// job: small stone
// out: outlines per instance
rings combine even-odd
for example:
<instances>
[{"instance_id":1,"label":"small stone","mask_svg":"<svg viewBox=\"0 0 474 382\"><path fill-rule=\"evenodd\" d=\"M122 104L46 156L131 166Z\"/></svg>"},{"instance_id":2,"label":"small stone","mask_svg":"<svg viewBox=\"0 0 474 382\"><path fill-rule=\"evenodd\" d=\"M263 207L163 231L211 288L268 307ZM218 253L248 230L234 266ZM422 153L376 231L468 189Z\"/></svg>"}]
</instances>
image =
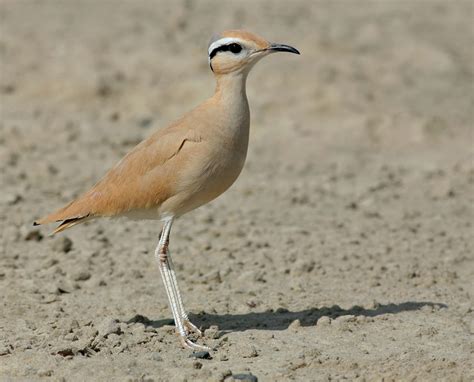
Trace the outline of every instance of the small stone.
<instances>
[{"instance_id":1,"label":"small stone","mask_svg":"<svg viewBox=\"0 0 474 382\"><path fill-rule=\"evenodd\" d=\"M203 365L202 363L198 361L194 361L193 364L192 363L194 369L201 369Z\"/></svg>"},{"instance_id":2,"label":"small stone","mask_svg":"<svg viewBox=\"0 0 474 382\"><path fill-rule=\"evenodd\" d=\"M358 315L357 317L356 315L356 322L361 323L363 323L367 321L367 317L362 315Z\"/></svg>"},{"instance_id":3,"label":"small stone","mask_svg":"<svg viewBox=\"0 0 474 382\"><path fill-rule=\"evenodd\" d=\"M335 319L335 323L339 324L342 323L354 322L356 319L357 318L353 315L344 315L340 316Z\"/></svg>"},{"instance_id":4,"label":"small stone","mask_svg":"<svg viewBox=\"0 0 474 382\"><path fill-rule=\"evenodd\" d=\"M0 346L0 356L6 355L10 354L10 348L9 348L6 346Z\"/></svg>"},{"instance_id":5,"label":"small stone","mask_svg":"<svg viewBox=\"0 0 474 382\"><path fill-rule=\"evenodd\" d=\"M80 328L80 325L78 321L74 319L70 322L69 329L71 331L72 333L72 331Z\"/></svg>"},{"instance_id":6,"label":"small stone","mask_svg":"<svg viewBox=\"0 0 474 382\"><path fill-rule=\"evenodd\" d=\"M224 380L232 375L232 371L229 369L218 374L217 378L219 381L220 382L224 381Z\"/></svg>"},{"instance_id":7,"label":"small stone","mask_svg":"<svg viewBox=\"0 0 474 382\"><path fill-rule=\"evenodd\" d=\"M51 249L55 251L56 252L62 253L66 253L70 252L73 246L73 242L72 241L69 237L65 236L61 236L53 240L51 244Z\"/></svg>"},{"instance_id":8,"label":"small stone","mask_svg":"<svg viewBox=\"0 0 474 382\"><path fill-rule=\"evenodd\" d=\"M293 266L291 271L293 275L300 276L306 273L310 273L314 270L316 263L313 261L297 261Z\"/></svg>"},{"instance_id":9,"label":"small stone","mask_svg":"<svg viewBox=\"0 0 474 382\"><path fill-rule=\"evenodd\" d=\"M57 282L55 287L56 289L56 294L69 293L71 293L72 292L74 288L68 283L60 280L60 281Z\"/></svg>"},{"instance_id":10,"label":"small stone","mask_svg":"<svg viewBox=\"0 0 474 382\"><path fill-rule=\"evenodd\" d=\"M229 359L228 355L226 354L221 354L219 358L220 361L228 361Z\"/></svg>"},{"instance_id":11,"label":"small stone","mask_svg":"<svg viewBox=\"0 0 474 382\"><path fill-rule=\"evenodd\" d=\"M121 336L115 333L112 333L107 336L107 340L106 342L108 345L113 347L119 345Z\"/></svg>"},{"instance_id":12,"label":"small stone","mask_svg":"<svg viewBox=\"0 0 474 382\"><path fill-rule=\"evenodd\" d=\"M145 325L149 325L151 324L151 320L143 315L138 314L136 315L128 321L127 322L128 324L141 323Z\"/></svg>"},{"instance_id":13,"label":"small stone","mask_svg":"<svg viewBox=\"0 0 474 382\"><path fill-rule=\"evenodd\" d=\"M155 352L154 351L151 355L151 359L155 361L159 362L163 361L163 359L160 354L161 353Z\"/></svg>"},{"instance_id":14,"label":"small stone","mask_svg":"<svg viewBox=\"0 0 474 382\"><path fill-rule=\"evenodd\" d=\"M368 305L368 309L373 310L375 310L381 307L381 304L375 300L374 300Z\"/></svg>"},{"instance_id":15,"label":"small stone","mask_svg":"<svg viewBox=\"0 0 474 382\"><path fill-rule=\"evenodd\" d=\"M59 263L59 260L57 259L51 258L49 259L48 259L44 262L42 267L46 269L46 268L50 268L55 265Z\"/></svg>"},{"instance_id":16,"label":"small stone","mask_svg":"<svg viewBox=\"0 0 474 382\"><path fill-rule=\"evenodd\" d=\"M85 271L80 271L72 275L72 279L75 281L86 281L90 279L91 277L91 273L87 271L83 270Z\"/></svg>"},{"instance_id":17,"label":"small stone","mask_svg":"<svg viewBox=\"0 0 474 382\"><path fill-rule=\"evenodd\" d=\"M47 370L41 369L37 371L37 375L40 377L48 377L53 375L53 370Z\"/></svg>"},{"instance_id":18,"label":"small stone","mask_svg":"<svg viewBox=\"0 0 474 382\"><path fill-rule=\"evenodd\" d=\"M5 84L7 85L3 85L0 87L0 91L4 94L10 94L14 93L16 89L15 85L11 84Z\"/></svg>"},{"instance_id":19,"label":"small stone","mask_svg":"<svg viewBox=\"0 0 474 382\"><path fill-rule=\"evenodd\" d=\"M146 128L150 127L153 122L153 119L150 117L145 117L141 119L140 119L138 123L139 126L143 128Z\"/></svg>"},{"instance_id":20,"label":"small stone","mask_svg":"<svg viewBox=\"0 0 474 382\"><path fill-rule=\"evenodd\" d=\"M317 324L318 327L324 327L330 325L332 320L331 319L331 318L327 316L323 316L318 319Z\"/></svg>"},{"instance_id":21,"label":"small stone","mask_svg":"<svg viewBox=\"0 0 474 382\"><path fill-rule=\"evenodd\" d=\"M211 339L218 339L220 335L219 327L214 325L204 331L204 336Z\"/></svg>"},{"instance_id":22,"label":"small stone","mask_svg":"<svg viewBox=\"0 0 474 382\"><path fill-rule=\"evenodd\" d=\"M132 325L128 325L131 329L134 334L137 333L142 333L144 332L146 327L145 326L143 323L136 323Z\"/></svg>"},{"instance_id":23,"label":"small stone","mask_svg":"<svg viewBox=\"0 0 474 382\"><path fill-rule=\"evenodd\" d=\"M194 352L188 356L191 358L202 359L212 360L212 357L208 351L201 351L197 352Z\"/></svg>"},{"instance_id":24,"label":"small stone","mask_svg":"<svg viewBox=\"0 0 474 382\"><path fill-rule=\"evenodd\" d=\"M60 355L64 357L71 357L77 354L77 349L74 347L66 346L68 347L60 347L53 350L52 354L55 354Z\"/></svg>"},{"instance_id":25,"label":"small stone","mask_svg":"<svg viewBox=\"0 0 474 382\"><path fill-rule=\"evenodd\" d=\"M299 319L297 319L292 322L291 323L288 327L288 329L295 331L298 331L301 327L301 323Z\"/></svg>"},{"instance_id":26,"label":"small stone","mask_svg":"<svg viewBox=\"0 0 474 382\"><path fill-rule=\"evenodd\" d=\"M31 229L33 230L28 230L24 235L24 240L27 241L36 241L38 242L42 240L43 238L43 236L40 231L36 229Z\"/></svg>"},{"instance_id":27,"label":"small stone","mask_svg":"<svg viewBox=\"0 0 474 382\"><path fill-rule=\"evenodd\" d=\"M105 337L106 337L110 334L114 333L115 334L121 334L122 332L119 323L120 322L116 319L110 318L106 318L101 322L97 328L100 336Z\"/></svg>"},{"instance_id":28,"label":"small stone","mask_svg":"<svg viewBox=\"0 0 474 382\"><path fill-rule=\"evenodd\" d=\"M252 374L251 373L249 374L233 374L232 377L234 381L254 382L258 382L258 378Z\"/></svg>"},{"instance_id":29,"label":"small stone","mask_svg":"<svg viewBox=\"0 0 474 382\"><path fill-rule=\"evenodd\" d=\"M247 348L243 350L243 354L242 357L245 358L251 358L258 357L259 354L256 348L252 345L253 346L247 347Z\"/></svg>"},{"instance_id":30,"label":"small stone","mask_svg":"<svg viewBox=\"0 0 474 382\"><path fill-rule=\"evenodd\" d=\"M303 353L303 358L307 359L312 360L316 359L321 356L322 352L318 349L314 348L308 350Z\"/></svg>"},{"instance_id":31,"label":"small stone","mask_svg":"<svg viewBox=\"0 0 474 382\"><path fill-rule=\"evenodd\" d=\"M57 296L53 294L49 294L51 295L44 295L40 296L40 300L39 303L44 304L49 304L58 301Z\"/></svg>"},{"instance_id":32,"label":"small stone","mask_svg":"<svg viewBox=\"0 0 474 382\"><path fill-rule=\"evenodd\" d=\"M220 274L219 270L214 270L201 277L200 281L204 284L215 283L222 283L222 278Z\"/></svg>"},{"instance_id":33,"label":"small stone","mask_svg":"<svg viewBox=\"0 0 474 382\"><path fill-rule=\"evenodd\" d=\"M22 196L20 194L12 193L6 193L1 196L0 197L0 204L13 205L14 205L23 200Z\"/></svg>"},{"instance_id":34,"label":"small stone","mask_svg":"<svg viewBox=\"0 0 474 382\"><path fill-rule=\"evenodd\" d=\"M73 333L69 333L64 336L65 341L66 340L69 341L73 341L78 339L77 335L76 335Z\"/></svg>"}]
</instances>

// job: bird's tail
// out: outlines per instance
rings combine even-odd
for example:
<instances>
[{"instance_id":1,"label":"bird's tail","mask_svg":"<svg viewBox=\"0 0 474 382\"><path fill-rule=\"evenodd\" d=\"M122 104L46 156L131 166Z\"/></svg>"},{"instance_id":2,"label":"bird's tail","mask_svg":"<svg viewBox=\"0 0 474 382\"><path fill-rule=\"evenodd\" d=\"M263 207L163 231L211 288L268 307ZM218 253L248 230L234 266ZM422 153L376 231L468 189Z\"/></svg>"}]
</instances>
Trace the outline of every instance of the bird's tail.
<instances>
[{"instance_id":1,"label":"bird's tail","mask_svg":"<svg viewBox=\"0 0 474 382\"><path fill-rule=\"evenodd\" d=\"M52 235L56 234L83 222L88 218L86 217L79 217L81 218L76 218L64 220L51 234Z\"/></svg>"},{"instance_id":2,"label":"bird's tail","mask_svg":"<svg viewBox=\"0 0 474 382\"><path fill-rule=\"evenodd\" d=\"M77 201L73 201L63 208L43 218L38 220L33 223L35 226L49 223L60 222L60 225L50 234L53 235L63 231L76 225L84 222L91 219L92 215L88 212L84 211L81 207L80 203L77 203Z\"/></svg>"}]
</instances>

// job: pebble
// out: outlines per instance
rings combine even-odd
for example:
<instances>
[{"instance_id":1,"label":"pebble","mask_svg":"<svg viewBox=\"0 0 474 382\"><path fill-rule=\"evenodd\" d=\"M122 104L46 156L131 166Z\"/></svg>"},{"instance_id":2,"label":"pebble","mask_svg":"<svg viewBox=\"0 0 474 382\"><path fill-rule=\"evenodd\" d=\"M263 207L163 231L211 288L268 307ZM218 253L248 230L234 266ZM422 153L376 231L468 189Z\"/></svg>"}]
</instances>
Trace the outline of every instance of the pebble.
<instances>
[{"instance_id":1,"label":"pebble","mask_svg":"<svg viewBox=\"0 0 474 382\"><path fill-rule=\"evenodd\" d=\"M300 276L307 273L311 273L314 269L316 264L314 261L301 261L301 260L296 262L293 266L291 271L293 275L298 276Z\"/></svg>"},{"instance_id":2,"label":"pebble","mask_svg":"<svg viewBox=\"0 0 474 382\"><path fill-rule=\"evenodd\" d=\"M221 354L219 360L221 361L225 361L229 360L229 359L228 355L224 354Z\"/></svg>"},{"instance_id":3,"label":"pebble","mask_svg":"<svg viewBox=\"0 0 474 382\"><path fill-rule=\"evenodd\" d=\"M160 354L161 353L156 352L152 352L154 353L151 353L151 359L155 361L159 362L163 361L163 359Z\"/></svg>"},{"instance_id":4,"label":"pebble","mask_svg":"<svg viewBox=\"0 0 474 382\"><path fill-rule=\"evenodd\" d=\"M242 357L245 358L251 358L258 357L259 354L255 346L251 345L249 348L248 346L242 350Z\"/></svg>"},{"instance_id":5,"label":"pebble","mask_svg":"<svg viewBox=\"0 0 474 382\"><path fill-rule=\"evenodd\" d=\"M365 316L363 315L359 315L357 316L356 317L356 322L361 323L367 322L368 320L369 319Z\"/></svg>"},{"instance_id":6,"label":"pebble","mask_svg":"<svg viewBox=\"0 0 474 382\"><path fill-rule=\"evenodd\" d=\"M0 356L6 355L10 354L10 349L6 346L0 346Z\"/></svg>"},{"instance_id":7,"label":"pebble","mask_svg":"<svg viewBox=\"0 0 474 382\"><path fill-rule=\"evenodd\" d=\"M234 381L238 381L253 382L258 382L258 378L252 374L251 373L249 374L233 374L232 377Z\"/></svg>"},{"instance_id":8,"label":"pebble","mask_svg":"<svg viewBox=\"0 0 474 382\"><path fill-rule=\"evenodd\" d=\"M381 304L375 300L373 300L367 307L368 309L373 310L377 309L381 307Z\"/></svg>"},{"instance_id":9,"label":"pebble","mask_svg":"<svg viewBox=\"0 0 474 382\"><path fill-rule=\"evenodd\" d=\"M97 328L100 336L105 337L106 337L110 334L114 333L115 334L121 334L122 332L120 328L119 322L117 319L111 318L106 318L99 324Z\"/></svg>"},{"instance_id":10,"label":"pebble","mask_svg":"<svg viewBox=\"0 0 474 382\"><path fill-rule=\"evenodd\" d=\"M112 333L107 336L107 345L112 347L116 346L120 344L120 340L121 336L120 335L115 333Z\"/></svg>"},{"instance_id":11,"label":"pebble","mask_svg":"<svg viewBox=\"0 0 474 382\"><path fill-rule=\"evenodd\" d=\"M212 357L208 351L201 351L197 352L194 352L188 356L191 358L202 359L212 360Z\"/></svg>"},{"instance_id":12,"label":"pebble","mask_svg":"<svg viewBox=\"0 0 474 382\"><path fill-rule=\"evenodd\" d=\"M80 271L72 275L72 279L75 281L86 281L90 279L91 277L91 273L87 271L83 270L84 271Z\"/></svg>"},{"instance_id":13,"label":"pebble","mask_svg":"<svg viewBox=\"0 0 474 382\"><path fill-rule=\"evenodd\" d=\"M223 371L218 374L217 378L219 382L225 381L224 380L232 375L232 371L229 369L224 371Z\"/></svg>"},{"instance_id":14,"label":"pebble","mask_svg":"<svg viewBox=\"0 0 474 382\"><path fill-rule=\"evenodd\" d=\"M214 325L212 326L211 326L207 329L204 332L204 336L211 339L217 339L221 336L220 335L219 327Z\"/></svg>"},{"instance_id":15,"label":"pebble","mask_svg":"<svg viewBox=\"0 0 474 382\"><path fill-rule=\"evenodd\" d=\"M38 242L42 240L43 238L43 236L39 230L35 229L30 229L32 230L28 230L24 233L23 237L25 241L36 241Z\"/></svg>"},{"instance_id":16,"label":"pebble","mask_svg":"<svg viewBox=\"0 0 474 382\"><path fill-rule=\"evenodd\" d=\"M318 327L322 327L329 326L331 323L331 318L327 316L323 316L319 318L316 324L317 324Z\"/></svg>"},{"instance_id":17,"label":"pebble","mask_svg":"<svg viewBox=\"0 0 474 382\"><path fill-rule=\"evenodd\" d=\"M297 319L292 322L291 323L288 327L288 329L295 331L298 331L301 327L301 323L299 319Z\"/></svg>"},{"instance_id":18,"label":"pebble","mask_svg":"<svg viewBox=\"0 0 474 382\"><path fill-rule=\"evenodd\" d=\"M53 370L49 369L47 370L41 369L37 371L37 375L40 377L48 377L53 375Z\"/></svg>"},{"instance_id":19,"label":"pebble","mask_svg":"<svg viewBox=\"0 0 474 382\"><path fill-rule=\"evenodd\" d=\"M132 325L133 324L137 323L141 323L145 325L149 325L151 324L151 320L143 315L137 314L128 321L128 324Z\"/></svg>"},{"instance_id":20,"label":"pebble","mask_svg":"<svg viewBox=\"0 0 474 382\"><path fill-rule=\"evenodd\" d=\"M72 320L71 320L69 325L68 326L70 331L72 332L72 331L80 328L80 325L78 321L74 319Z\"/></svg>"},{"instance_id":21,"label":"pebble","mask_svg":"<svg viewBox=\"0 0 474 382\"><path fill-rule=\"evenodd\" d=\"M222 278L219 271L218 270L214 270L205 275L200 278L200 282L204 284L213 283L222 283Z\"/></svg>"},{"instance_id":22,"label":"pebble","mask_svg":"<svg viewBox=\"0 0 474 382\"><path fill-rule=\"evenodd\" d=\"M69 237L65 236L61 236L61 237L56 238L51 242L50 246L53 251L62 253L66 253L70 252L73 246L73 242L72 241Z\"/></svg>"},{"instance_id":23,"label":"pebble","mask_svg":"<svg viewBox=\"0 0 474 382\"><path fill-rule=\"evenodd\" d=\"M345 323L352 322L356 321L356 317L353 315L343 315L341 316L340 316L335 319L335 323L339 324L340 323Z\"/></svg>"},{"instance_id":24,"label":"pebble","mask_svg":"<svg viewBox=\"0 0 474 382\"><path fill-rule=\"evenodd\" d=\"M11 205L9 206L14 205L18 203L23 200L22 196L20 194L14 193L6 193L1 196L0 197L0 203L2 204Z\"/></svg>"},{"instance_id":25,"label":"pebble","mask_svg":"<svg viewBox=\"0 0 474 382\"><path fill-rule=\"evenodd\" d=\"M66 293L70 293L72 292L74 288L69 283L60 280L60 281L57 282L55 287L56 289L55 293L59 294Z\"/></svg>"},{"instance_id":26,"label":"pebble","mask_svg":"<svg viewBox=\"0 0 474 382\"><path fill-rule=\"evenodd\" d=\"M59 347L53 350L52 353L52 354L56 354L60 355L64 357L71 357L77 354L77 348L68 346L64 347Z\"/></svg>"},{"instance_id":27,"label":"pebble","mask_svg":"<svg viewBox=\"0 0 474 382\"><path fill-rule=\"evenodd\" d=\"M64 336L64 339L70 341L74 341L78 339L77 335L73 333L69 333Z\"/></svg>"}]
</instances>

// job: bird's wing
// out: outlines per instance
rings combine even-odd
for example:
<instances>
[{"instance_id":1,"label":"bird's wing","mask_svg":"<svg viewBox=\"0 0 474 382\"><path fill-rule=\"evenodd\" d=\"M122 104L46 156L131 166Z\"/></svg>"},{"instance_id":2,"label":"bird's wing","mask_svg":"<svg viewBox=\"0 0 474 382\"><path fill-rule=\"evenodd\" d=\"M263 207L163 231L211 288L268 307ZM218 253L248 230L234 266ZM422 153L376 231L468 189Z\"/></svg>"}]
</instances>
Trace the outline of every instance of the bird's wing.
<instances>
[{"instance_id":1,"label":"bird's wing","mask_svg":"<svg viewBox=\"0 0 474 382\"><path fill-rule=\"evenodd\" d=\"M34 224L43 224L58 221L64 221L69 227L87 218L103 216L116 216L134 210L146 209L158 206L171 196L176 186L178 174L173 162L185 145L197 143L201 141L200 135L183 120L180 120L165 129L158 131L135 147L120 161L91 189L80 197L57 211L39 220Z\"/></svg>"}]
</instances>

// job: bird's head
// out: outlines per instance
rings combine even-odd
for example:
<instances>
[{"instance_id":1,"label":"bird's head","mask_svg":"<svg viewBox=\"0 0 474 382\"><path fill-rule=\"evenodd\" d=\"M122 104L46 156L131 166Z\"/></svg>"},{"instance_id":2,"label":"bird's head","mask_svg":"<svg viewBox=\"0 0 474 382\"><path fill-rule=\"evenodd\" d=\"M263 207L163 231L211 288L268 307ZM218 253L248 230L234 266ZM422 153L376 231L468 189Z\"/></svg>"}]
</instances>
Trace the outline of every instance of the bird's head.
<instances>
[{"instance_id":1,"label":"bird's head","mask_svg":"<svg viewBox=\"0 0 474 382\"><path fill-rule=\"evenodd\" d=\"M208 50L210 67L216 75L235 73L247 73L253 66L257 62L262 58L274 52L287 52L299 54L298 50L288 45L271 43L259 36L243 30L229 30L218 35L214 35L209 44Z\"/></svg>"}]
</instances>

